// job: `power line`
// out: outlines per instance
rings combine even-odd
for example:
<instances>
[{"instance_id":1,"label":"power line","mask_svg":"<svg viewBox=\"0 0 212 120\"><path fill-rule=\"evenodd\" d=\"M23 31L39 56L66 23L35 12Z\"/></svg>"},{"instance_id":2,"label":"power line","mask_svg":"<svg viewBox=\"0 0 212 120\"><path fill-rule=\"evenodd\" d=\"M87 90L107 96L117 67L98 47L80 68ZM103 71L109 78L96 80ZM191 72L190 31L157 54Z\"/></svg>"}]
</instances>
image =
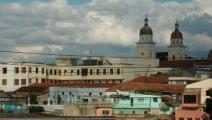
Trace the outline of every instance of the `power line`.
<instances>
[{"instance_id":1,"label":"power line","mask_svg":"<svg viewBox=\"0 0 212 120\"><path fill-rule=\"evenodd\" d=\"M77 55L71 54L73 55L67 54L62 54L48 53L44 53L30 52L24 52L10 51L0 51L0 53L7 53L22 54L27 54L38 55L42 55L46 56L44 55L49 56L60 56L75 57L88 57L86 56L95 57L105 57L107 56L102 56L98 55L100 56L96 55L98 56L88 55ZM107 57L116 58L138 58L136 57L132 57L118 56L109 56Z\"/></svg>"}]
</instances>

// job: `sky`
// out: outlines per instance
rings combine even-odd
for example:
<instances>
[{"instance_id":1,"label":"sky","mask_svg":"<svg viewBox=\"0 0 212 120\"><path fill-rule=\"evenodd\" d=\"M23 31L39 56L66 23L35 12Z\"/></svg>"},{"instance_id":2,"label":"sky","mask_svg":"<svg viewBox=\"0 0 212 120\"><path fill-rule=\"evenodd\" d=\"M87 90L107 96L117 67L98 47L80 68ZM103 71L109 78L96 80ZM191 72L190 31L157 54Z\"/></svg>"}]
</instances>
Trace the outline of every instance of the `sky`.
<instances>
[{"instance_id":1,"label":"sky","mask_svg":"<svg viewBox=\"0 0 212 120\"><path fill-rule=\"evenodd\" d=\"M131 0L0 0L0 51L34 52L42 53L63 54L73 55L71 54L88 55L91 50L93 55L134 57L136 44L139 38L139 31L144 24L145 15L148 14L149 18L149 25L153 31L153 38L156 43L156 50L164 52L168 50L167 47L170 42L170 36L173 30L176 19L178 19L180 25L179 28L182 31L188 56L197 57L207 57L208 52L212 47L212 4L211 0ZM53 59L59 56L44 56L21 54L0 53L0 62L15 61L40 61Z\"/></svg>"}]
</instances>

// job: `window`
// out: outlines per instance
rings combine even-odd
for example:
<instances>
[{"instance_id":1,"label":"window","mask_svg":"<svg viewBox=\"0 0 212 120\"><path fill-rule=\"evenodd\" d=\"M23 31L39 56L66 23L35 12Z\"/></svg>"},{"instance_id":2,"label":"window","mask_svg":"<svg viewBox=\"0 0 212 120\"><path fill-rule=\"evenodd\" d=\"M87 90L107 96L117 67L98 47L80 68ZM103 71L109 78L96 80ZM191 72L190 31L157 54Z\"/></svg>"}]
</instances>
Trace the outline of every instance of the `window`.
<instances>
[{"instance_id":1,"label":"window","mask_svg":"<svg viewBox=\"0 0 212 120\"><path fill-rule=\"evenodd\" d=\"M52 75L52 69L50 69L50 75Z\"/></svg>"},{"instance_id":2,"label":"window","mask_svg":"<svg viewBox=\"0 0 212 120\"><path fill-rule=\"evenodd\" d=\"M57 70L54 70L54 75L57 75Z\"/></svg>"},{"instance_id":3,"label":"window","mask_svg":"<svg viewBox=\"0 0 212 120\"><path fill-rule=\"evenodd\" d=\"M106 75L106 69L103 69L103 75Z\"/></svg>"},{"instance_id":4,"label":"window","mask_svg":"<svg viewBox=\"0 0 212 120\"><path fill-rule=\"evenodd\" d=\"M45 71L43 67L42 69L42 74L44 74L44 70Z\"/></svg>"},{"instance_id":5,"label":"window","mask_svg":"<svg viewBox=\"0 0 212 120\"><path fill-rule=\"evenodd\" d=\"M7 68L2 68L2 73L5 74L7 73Z\"/></svg>"},{"instance_id":6,"label":"window","mask_svg":"<svg viewBox=\"0 0 212 120\"><path fill-rule=\"evenodd\" d=\"M175 55L173 55L173 61L175 61Z\"/></svg>"},{"instance_id":7,"label":"window","mask_svg":"<svg viewBox=\"0 0 212 120\"><path fill-rule=\"evenodd\" d=\"M72 71L71 69L71 76L74 72L73 69Z\"/></svg>"},{"instance_id":8,"label":"window","mask_svg":"<svg viewBox=\"0 0 212 120\"><path fill-rule=\"evenodd\" d=\"M184 120L184 118L179 118L179 120Z\"/></svg>"},{"instance_id":9,"label":"window","mask_svg":"<svg viewBox=\"0 0 212 120\"><path fill-rule=\"evenodd\" d=\"M187 120L192 120L192 118L187 118Z\"/></svg>"},{"instance_id":10,"label":"window","mask_svg":"<svg viewBox=\"0 0 212 120\"><path fill-rule=\"evenodd\" d=\"M73 92L69 92L69 95L73 94L71 93Z\"/></svg>"},{"instance_id":11,"label":"window","mask_svg":"<svg viewBox=\"0 0 212 120\"><path fill-rule=\"evenodd\" d=\"M48 76L48 69L46 69L46 73Z\"/></svg>"},{"instance_id":12,"label":"window","mask_svg":"<svg viewBox=\"0 0 212 120\"><path fill-rule=\"evenodd\" d=\"M142 51L141 55L143 56L144 54Z\"/></svg>"},{"instance_id":13,"label":"window","mask_svg":"<svg viewBox=\"0 0 212 120\"><path fill-rule=\"evenodd\" d=\"M19 79L15 79L14 81L14 85L19 85Z\"/></svg>"},{"instance_id":14,"label":"window","mask_svg":"<svg viewBox=\"0 0 212 120\"><path fill-rule=\"evenodd\" d=\"M80 70L77 70L77 75L80 75Z\"/></svg>"},{"instance_id":15,"label":"window","mask_svg":"<svg viewBox=\"0 0 212 120\"><path fill-rule=\"evenodd\" d=\"M113 75L113 69L110 69L110 75Z\"/></svg>"},{"instance_id":16,"label":"window","mask_svg":"<svg viewBox=\"0 0 212 120\"><path fill-rule=\"evenodd\" d=\"M96 72L97 75L99 75L99 69L97 69Z\"/></svg>"},{"instance_id":17,"label":"window","mask_svg":"<svg viewBox=\"0 0 212 120\"><path fill-rule=\"evenodd\" d=\"M100 92L99 94L101 97L102 93L102 92Z\"/></svg>"},{"instance_id":18,"label":"window","mask_svg":"<svg viewBox=\"0 0 212 120\"><path fill-rule=\"evenodd\" d=\"M89 95L90 96L93 94L90 92Z\"/></svg>"},{"instance_id":19,"label":"window","mask_svg":"<svg viewBox=\"0 0 212 120\"><path fill-rule=\"evenodd\" d=\"M30 77L29 79L29 84L33 83L32 82L32 79Z\"/></svg>"},{"instance_id":20,"label":"window","mask_svg":"<svg viewBox=\"0 0 212 120\"><path fill-rule=\"evenodd\" d=\"M82 76L87 76L88 74L88 69L82 69Z\"/></svg>"},{"instance_id":21,"label":"window","mask_svg":"<svg viewBox=\"0 0 212 120\"><path fill-rule=\"evenodd\" d=\"M144 98L138 98L138 100L137 98L138 102L144 102Z\"/></svg>"},{"instance_id":22,"label":"window","mask_svg":"<svg viewBox=\"0 0 212 120\"><path fill-rule=\"evenodd\" d=\"M36 73L38 73L38 68L36 66Z\"/></svg>"},{"instance_id":23,"label":"window","mask_svg":"<svg viewBox=\"0 0 212 120\"><path fill-rule=\"evenodd\" d=\"M133 98L130 99L131 103L131 106L133 106L134 100L133 102Z\"/></svg>"},{"instance_id":24,"label":"window","mask_svg":"<svg viewBox=\"0 0 212 120\"><path fill-rule=\"evenodd\" d=\"M29 73L33 72L32 71L32 68L30 66L29 68Z\"/></svg>"},{"instance_id":25,"label":"window","mask_svg":"<svg viewBox=\"0 0 212 120\"><path fill-rule=\"evenodd\" d=\"M153 98L153 102L158 102L158 98Z\"/></svg>"},{"instance_id":26,"label":"window","mask_svg":"<svg viewBox=\"0 0 212 120\"><path fill-rule=\"evenodd\" d=\"M26 67L22 67L21 70L22 73L26 73Z\"/></svg>"},{"instance_id":27,"label":"window","mask_svg":"<svg viewBox=\"0 0 212 120\"><path fill-rule=\"evenodd\" d=\"M122 83L122 80L120 80L120 83Z\"/></svg>"},{"instance_id":28,"label":"window","mask_svg":"<svg viewBox=\"0 0 212 120\"><path fill-rule=\"evenodd\" d=\"M2 85L7 85L7 79L2 79Z\"/></svg>"},{"instance_id":29,"label":"window","mask_svg":"<svg viewBox=\"0 0 212 120\"><path fill-rule=\"evenodd\" d=\"M109 115L109 110L103 110L102 113L104 115Z\"/></svg>"},{"instance_id":30,"label":"window","mask_svg":"<svg viewBox=\"0 0 212 120\"><path fill-rule=\"evenodd\" d=\"M26 79L21 79L21 85L26 85Z\"/></svg>"},{"instance_id":31,"label":"window","mask_svg":"<svg viewBox=\"0 0 212 120\"><path fill-rule=\"evenodd\" d=\"M61 70L59 70L59 75L61 75Z\"/></svg>"},{"instance_id":32,"label":"window","mask_svg":"<svg viewBox=\"0 0 212 120\"><path fill-rule=\"evenodd\" d=\"M195 120L200 120L200 118L195 118Z\"/></svg>"},{"instance_id":33,"label":"window","mask_svg":"<svg viewBox=\"0 0 212 120\"><path fill-rule=\"evenodd\" d=\"M184 103L189 104L196 104L196 95L184 95Z\"/></svg>"},{"instance_id":34,"label":"window","mask_svg":"<svg viewBox=\"0 0 212 120\"><path fill-rule=\"evenodd\" d=\"M135 111L132 111L133 114L135 114Z\"/></svg>"},{"instance_id":35,"label":"window","mask_svg":"<svg viewBox=\"0 0 212 120\"><path fill-rule=\"evenodd\" d=\"M45 79L41 79L41 83L45 83Z\"/></svg>"},{"instance_id":36,"label":"window","mask_svg":"<svg viewBox=\"0 0 212 120\"><path fill-rule=\"evenodd\" d=\"M67 71L68 70L64 70L64 75L66 75Z\"/></svg>"},{"instance_id":37,"label":"window","mask_svg":"<svg viewBox=\"0 0 212 120\"><path fill-rule=\"evenodd\" d=\"M36 79L36 83L38 83L38 79Z\"/></svg>"},{"instance_id":38,"label":"window","mask_svg":"<svg viewBox=\"0 0 212 120\"><path fill-rule=\"evenodd\" d=\"M117 74L120 75L120 69L117 69Z\"/></svg>"},{"instance_id":39,"label":"window","mask_svg":"<svg viewBox=\"0 0 212 120\"><path fill-rule=\"evenodd\" d=\"M15 67L15 73L19 73L19 68L17 67Z\"/></svg>"},{"instance_id":40,"label":"window","mask_svg":"<svg viewBox=\"0 0 212 120\"><path fill-rule=\"evenodd\" d=\"M93 75L93 71L94 70L90 69L90 75Z\"/></svg>"}]
</instances>

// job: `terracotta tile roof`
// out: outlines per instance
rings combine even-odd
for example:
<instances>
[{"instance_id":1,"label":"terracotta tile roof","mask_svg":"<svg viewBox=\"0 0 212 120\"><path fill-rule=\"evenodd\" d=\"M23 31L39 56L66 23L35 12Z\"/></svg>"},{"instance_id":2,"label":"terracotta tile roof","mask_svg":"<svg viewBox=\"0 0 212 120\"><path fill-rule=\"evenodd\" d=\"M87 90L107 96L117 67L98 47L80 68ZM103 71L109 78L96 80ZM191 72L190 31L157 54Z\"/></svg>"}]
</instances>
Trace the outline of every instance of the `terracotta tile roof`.
<instances>
[{"instance_id":1,"label":"terracotta tile roof","mask_svg":"<svg viewBox=\"0 0 212 120\"><path fill-rule=\"evenodd\" d=\"M182 60L172 61L168 61L164 62L166 61L160 62L160 67L166 67L181 68L191 68L195 65L212 65L212 59L208 59L206 60Z\"/></svg>"},{"instance_id":2,"label":"terracotta tile roof","mask_svg":"<svg viewBox=\"0 0 212 120\"><path fill-rule=\"evenodd\" d=\"M118 83L35 83L30 86L48 87L77 87L92 88L108 88L114 86L118 85L116 84Z\"/></svg>"},{"instance_id":3,"label":"terracotta tile roof","mask_svg":"<svg viewBox=\"0 0 212 120\"><path fill-rule=\"evenodd\" d=\"M152 76L148 77L144 76L140 76L128 82L134 82L149 83L157 83L164 84L168 84L168 76L166 75L162 75L164 76Z\"/></svg>"},{"instance_id":4,"label":"terracotta tile roof","mask_svg":"<svg viewBox=\"0 0 212 120\"><path fill-rule=\"evenodd\" d=\"M13 92L18 93L16 92L21 93L42 93L47 91L48 89L48 87L42 86L24 86L20 88Z\"/></svg>"},{"instance_id":5,"label":"terracotta tile roof","mask_svg":"<svg viewBox=\"0 0 212 120\"><path fill-rule=\"evenodd\" d=\"M152 83L148 83L132 82L125 82L127 83L123 83L116 85L118 86L114 86L108 89L108 91L114 91L118 90L129 91L140 91L145 90L149 91L162 92L177 93L182 94L185 88L185 85L176 85L162 84Z\"/></svg>"}]
</instances>

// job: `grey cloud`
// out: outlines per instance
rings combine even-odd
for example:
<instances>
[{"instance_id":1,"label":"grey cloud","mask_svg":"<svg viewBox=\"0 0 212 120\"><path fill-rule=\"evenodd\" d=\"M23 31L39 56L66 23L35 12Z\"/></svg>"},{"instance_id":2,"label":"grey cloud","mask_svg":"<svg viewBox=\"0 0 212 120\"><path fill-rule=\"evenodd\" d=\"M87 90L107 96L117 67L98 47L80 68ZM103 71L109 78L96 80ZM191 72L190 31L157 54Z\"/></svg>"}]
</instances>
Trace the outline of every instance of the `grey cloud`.
<instances>
[{"instance_id":1,"label":"grey cloud","mask_svg":"<svg viewBox=\"0 0 212 120\"><path fill-rule=\"evenodd\" d=\"M188 46L189 53L193 53L206 44L211 44L210 40L211 38L211 14L204 14L211 10L200 9L207 4L198 4L203 1L194 0L188 3L181 4L176 2L162 3L155 2L154 0L94 0L90 3L79 6L72 6L61 0L56 0L49 2L35 2L26 5L9 3L5 4L0 4L0 43L1 49L15 50L15 48L21 48L27 46L31 46L33 51L34 50L33 46L41 48L42 52L52 52L53 46L57 45L63 47L60 49L55 49L54 53L79 54L83 54L84 51L92 49L96 55L102 55L134 56L135 43L139 38L138 34L140 29L143 25L144 17L147 12L149 15L149 23L154 32L154 39L157 44L158 51L161 50L167 50L166 47L169 43L170 35L173 30L175 19L179 17L180 18L181 28L184 33L184 37ZM190 44L194 41L198 42L199 38L206 41L198 44ZM204 52L211 46L206 45ZM196 36L197 32L201 36ZM210 0L205 0L206 2L210 2ZM11 57L12 55L7 56Z\"/></svg>"},{"instance_id":2,"label":"grey cloud","mask_svg":"<svg viewBox=\"0 0 212 120\"><path fill-rule=\"evenodd\" d=\"M207 35L212 37L212 16L211 16L207 14L202 14L204 15L196 16L188 16L182 21L181 22L182 29L188 33L193 34L207 34Z\"/></svg>"}]
</instances>

